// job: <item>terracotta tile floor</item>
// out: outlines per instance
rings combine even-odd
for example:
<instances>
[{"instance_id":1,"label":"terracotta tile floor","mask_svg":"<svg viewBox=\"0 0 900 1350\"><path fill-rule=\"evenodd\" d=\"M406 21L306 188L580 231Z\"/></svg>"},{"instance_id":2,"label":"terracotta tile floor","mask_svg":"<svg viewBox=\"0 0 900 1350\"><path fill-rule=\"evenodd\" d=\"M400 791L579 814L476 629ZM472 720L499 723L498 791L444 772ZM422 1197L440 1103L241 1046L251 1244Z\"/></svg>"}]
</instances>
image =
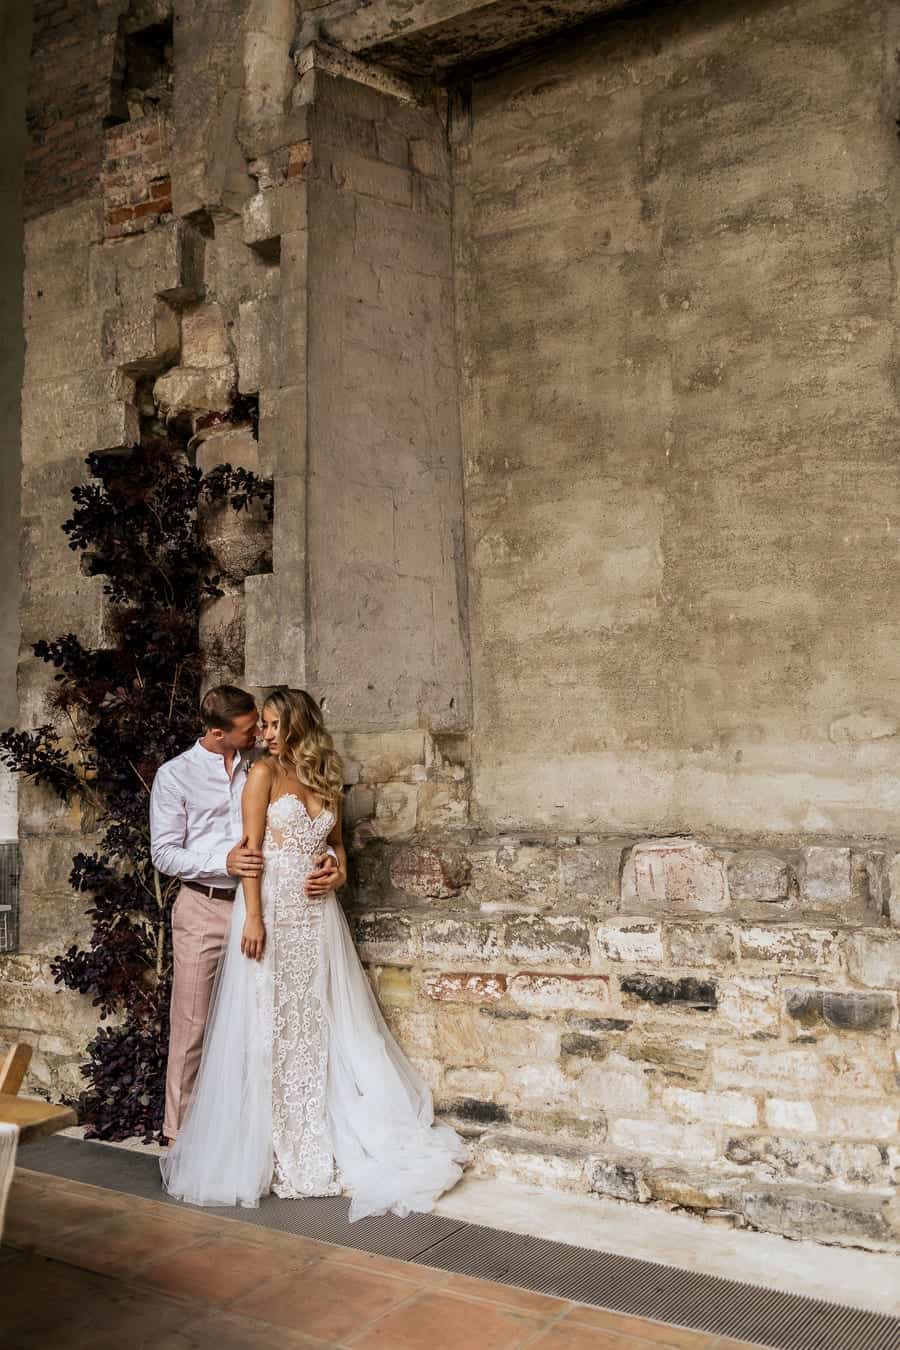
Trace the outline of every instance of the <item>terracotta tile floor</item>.
<instances>
[{"instance_id":1,"label":"terracotta tile floor","mask_svg":"<svg viewBox=\"0 0 900 1350\"><path fill-rule=\"evenodd\" d=\"M738 1342L621 1315L498 1284L454 1275L19 1169L11 1193L0 1260L0 1340L4 1350L273 1350L281 1347L369 1350L592 1350L735 1350Z\"/></svg>"}]
</instances>

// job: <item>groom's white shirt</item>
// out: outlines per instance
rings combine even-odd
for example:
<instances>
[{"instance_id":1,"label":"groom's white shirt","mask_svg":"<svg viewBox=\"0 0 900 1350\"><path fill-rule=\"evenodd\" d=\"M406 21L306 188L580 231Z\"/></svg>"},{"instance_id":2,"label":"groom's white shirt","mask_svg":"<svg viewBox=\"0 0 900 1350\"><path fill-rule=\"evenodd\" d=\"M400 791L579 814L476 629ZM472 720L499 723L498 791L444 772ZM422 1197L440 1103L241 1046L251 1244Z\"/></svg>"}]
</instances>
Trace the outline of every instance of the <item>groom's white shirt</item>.
<instances>
[{"instance_id":1,"label":"groom's white shirt","mask_svg":"<svg viewBox=\"0 0 900 1350\"><path fill-rule=\"evenodd\" d=\"M153 783L150 806L151 855L154 866L163 874L216 887L235 889L237 880L227 872L227 854L243 837L241 795L253 753L236 754L230 780L226 769L224 756L207 750L198 741L189 750L160 766Z\"/></svg>"},{"instance_id":2,"label":"groom's white shirt","mask_svg":"<svg viewBox=\"0 0 900 1350\"><path fill-rule=\"evenodd\" d=\"M207 750L197 741L190 749L160 766L153 783L150 805L151 858L155 867L164 875L219 888L236 889L237 880L227 872L227 854L243 837L241 798L247 772L259 751L236 752L230 781L223 756ZM336 852L329 846L325 851L336 859Z\"/></svg>"}]
</instances>

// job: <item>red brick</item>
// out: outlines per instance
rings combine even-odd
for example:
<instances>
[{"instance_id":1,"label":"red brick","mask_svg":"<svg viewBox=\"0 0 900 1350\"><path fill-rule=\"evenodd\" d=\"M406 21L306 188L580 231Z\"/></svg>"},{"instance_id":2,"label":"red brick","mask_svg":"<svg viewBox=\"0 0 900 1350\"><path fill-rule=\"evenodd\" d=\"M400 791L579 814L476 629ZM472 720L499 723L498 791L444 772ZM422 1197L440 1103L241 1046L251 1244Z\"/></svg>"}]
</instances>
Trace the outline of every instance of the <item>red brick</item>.
<instances>
[{"instance_id":1,"label":"red brick","mask_svg":"<svg viewBox=\"0 0 900 1350\"><path fill-rule=\"evenodd\" d=\"M496 1001L504 997L507 987L507 975L496 973L441 972L433 972L425 978L425 993L427 997L437 1001L482 1003Z\"/></svg>"}]
</instances>

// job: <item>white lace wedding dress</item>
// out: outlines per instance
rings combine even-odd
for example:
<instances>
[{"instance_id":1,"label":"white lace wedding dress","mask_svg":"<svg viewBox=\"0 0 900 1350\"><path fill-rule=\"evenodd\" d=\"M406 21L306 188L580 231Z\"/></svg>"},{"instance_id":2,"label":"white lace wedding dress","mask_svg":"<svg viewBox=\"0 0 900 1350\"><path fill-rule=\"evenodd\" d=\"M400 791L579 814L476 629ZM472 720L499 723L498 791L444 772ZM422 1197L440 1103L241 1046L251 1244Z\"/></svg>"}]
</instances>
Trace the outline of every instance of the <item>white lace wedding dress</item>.
<instances>
[{"instance_id":1,"label":"white lace wedding dress","mask_svg":"<svg viewBox=\"0 0 900 1350\"><path fill-rule=\"evenodd\" d=\"M198 1205L253 1206L269 1191L286 1198L351 1194L350 1220L391 1210L399 1214L431 1210L438 1196L458 1180L467 1155L460 1137L448 1126L434 1123L431 1094L388 1032L358 958L342 910L333 893L320 900L305 895L305 880L335 821L329 810L311 818L299 796L284 793L269 806L265 838L262 906L267 938L262 961L248 960L239 950L246 909L241 888L237 890L229 938L215 986L194 1098L177 1140L160 1163L165 1188L172 1196Z\"/></svg>"}]
</instances>

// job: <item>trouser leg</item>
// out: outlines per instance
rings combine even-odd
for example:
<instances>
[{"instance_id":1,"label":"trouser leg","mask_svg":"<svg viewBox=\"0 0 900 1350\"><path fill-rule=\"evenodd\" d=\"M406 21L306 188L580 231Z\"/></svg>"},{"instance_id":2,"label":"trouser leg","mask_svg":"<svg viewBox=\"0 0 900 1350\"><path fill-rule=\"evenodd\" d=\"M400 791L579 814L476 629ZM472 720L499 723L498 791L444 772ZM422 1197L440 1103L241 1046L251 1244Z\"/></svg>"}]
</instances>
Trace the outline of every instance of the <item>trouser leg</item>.
<instances>
[{"instance_id":1,"label":"trouser leg","mask_svg":"<svg viewBox=\"0 0 900 1350\"><path fill-rule=\"evenodd\" d=\"M167 1070L165 1114L163 1132L170 1140L176 1137L192 1095L198 1072L211 995L218 964L223 951L233 909L233 901L211 899L182 885L173 908L173 979L170 1012L170 1037Z\"/></svg>"}]
</instances>

